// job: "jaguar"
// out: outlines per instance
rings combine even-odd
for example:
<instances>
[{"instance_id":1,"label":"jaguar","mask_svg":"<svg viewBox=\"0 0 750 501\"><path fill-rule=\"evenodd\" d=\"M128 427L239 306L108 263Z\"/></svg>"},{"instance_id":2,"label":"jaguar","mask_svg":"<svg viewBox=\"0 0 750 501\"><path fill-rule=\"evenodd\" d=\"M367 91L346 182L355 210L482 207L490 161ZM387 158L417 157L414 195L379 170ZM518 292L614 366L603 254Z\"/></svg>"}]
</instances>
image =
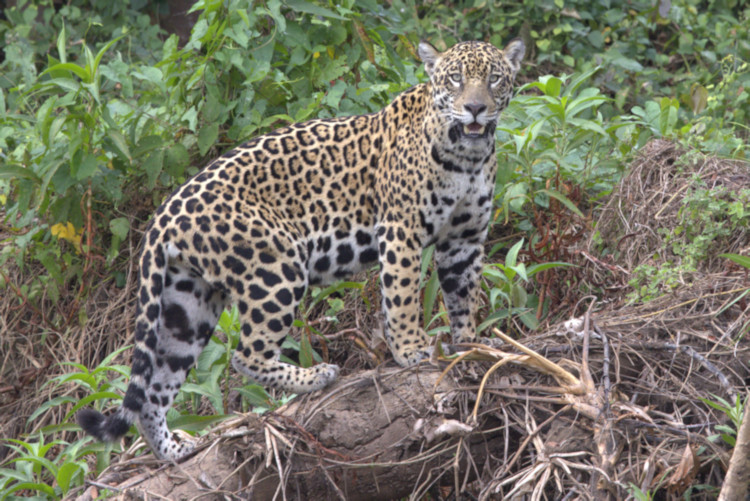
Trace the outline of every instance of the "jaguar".
<instances>
[{"instance_id":1,"label":"jaguar","mask_svg":"<svg viewBox=\"0 0 750 501\"><path fill-rule=\"evenodd\" d=\"M366 115L313 120L284 127L246 142L214 160L163 201L145 230L141 254L131 378L120 407L108 416L90 408L79 411L77 421L86 432L103 441L115 441L135 423L157 457L177 461L195 448L195 440L168 429L165 415L227 306L237 305L242 333L231 364L242 374L267 387L297 393L319 391L337 378L339 367L325 362L305 369L279 360L281 346L294 321L296 311L308 286L339 280L379 264L385 336L394 360L402 366L413 366L431 355L431 343L420 323L419 281L423 248L434 244L434 260L448 313L453 343L474 339L480 274L496 176L495 132L499 115L512 97L514 82L526 49L518 38L501 50L483 41L459 42L442 53L425 41L417 49L429 80L404 91L382 110Z\"/></svg>"}]
</instances>

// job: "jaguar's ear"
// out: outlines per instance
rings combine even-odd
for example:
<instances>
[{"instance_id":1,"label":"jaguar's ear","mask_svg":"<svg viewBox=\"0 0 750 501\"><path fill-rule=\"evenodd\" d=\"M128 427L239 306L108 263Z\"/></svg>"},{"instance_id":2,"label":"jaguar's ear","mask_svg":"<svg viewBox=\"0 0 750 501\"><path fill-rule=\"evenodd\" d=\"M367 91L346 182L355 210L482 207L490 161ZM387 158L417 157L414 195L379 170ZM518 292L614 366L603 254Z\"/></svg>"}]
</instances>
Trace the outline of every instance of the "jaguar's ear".
<instances>
[{"instance_id":1,"label":"jaguar's ear","mask_svg":"<svg viewBox=\"0 0 750 501\"><path fill-rule=\"evenodd\" d=\"M526 47L522 39L516 38L511 41L505 48L503 52L508 61L511 65L514 71L518 71L521 63L525 54Z\"/></svg>"},{"instance_id":2,"label":"jaguar's ear","mask_svg":"<svg viewBox=\"0 0 750 501\"><path fill-rule=\"evenodd\" d=\"M426 41L420 41L418 48L418 53L421 60L424 63L427 74L431 77L433 73L436 64L441 54L436 48Z\"/></svg>"}]
</instances>

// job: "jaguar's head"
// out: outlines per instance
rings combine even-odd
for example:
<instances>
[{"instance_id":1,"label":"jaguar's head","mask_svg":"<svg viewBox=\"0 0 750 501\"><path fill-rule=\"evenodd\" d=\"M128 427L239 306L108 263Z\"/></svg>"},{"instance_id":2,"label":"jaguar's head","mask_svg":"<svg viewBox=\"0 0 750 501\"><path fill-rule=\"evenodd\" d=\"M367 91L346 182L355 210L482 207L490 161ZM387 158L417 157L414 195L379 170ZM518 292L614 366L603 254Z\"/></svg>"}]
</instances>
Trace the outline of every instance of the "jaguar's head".
<instances>
[{"instance_id":1,"label":"jaguar's head","mask_svg":"<svg viewBox=\"0 0 750 501\"><path fill-rule=\"evenodd\" d=\"M514 81L525 51L525 44L519 39L515 39L508 44L503 51L488 43L476 41L459 43L442 53L426 42L420 42L418 53L430 78L434 101L440 120L448 129L448 135L452 142L473 142L478 139L493 137L500 112L506 108L512 96Z\"/></svg>"}]
</instances>

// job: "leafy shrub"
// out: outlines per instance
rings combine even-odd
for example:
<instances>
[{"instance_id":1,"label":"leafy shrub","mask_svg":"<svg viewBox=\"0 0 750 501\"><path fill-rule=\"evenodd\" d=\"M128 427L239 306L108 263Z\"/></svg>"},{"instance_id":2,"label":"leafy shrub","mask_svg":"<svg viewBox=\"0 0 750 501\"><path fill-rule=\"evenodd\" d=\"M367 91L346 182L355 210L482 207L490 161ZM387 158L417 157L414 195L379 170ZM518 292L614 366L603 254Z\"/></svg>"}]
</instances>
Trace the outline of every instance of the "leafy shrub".
<instances>
[{"instance_id":1,"label":"leafy shrub","mask_svg":"<svg viewBox=\"0 0 750 501\"><path fill-rule=\"evenodd\" d=\"M630 284L634 290L630 297L631 300L648 300L668 292L684 282L691 280L692 274L698 270L699 264L718 254L729 245L731 240L739 240L750 231L750 212L746 210L750 202L750 189L731 190L724 186L708 188L703 181L697 180L686 191L677 214L678 222L673 228L658 228L657 231L664 243L665 248L657 266L645 263L635 267Z\"/></svg>"},{"instance_id":2,"label":"leafy shrub","mask_svg":"<svg viewBox=\"0 0 750 501\"><path fill-rule=\"evenodd\" d=\"M78 307L89 289L92 266L111 265L118 257L121 244L131 229L131 218L121 216L125 207L142 204L146 215L159 203L164 193L186 180L208 158L237 142L275 127L317 116L371 112L383 106L390 96L417 82L414 65L406 66L388 39L377 5L364 6L377 11L365 17L352 2L332 8L300 0L284 3L274 0L262 5L214 0L196 3L193 9L202 11L187 45L179 49L176 35L170 36L154 53L155 57L140 59L127 50L148 34L140 16L135 16L137 32L118 29L121 35L103 44L95 37L74 40L65 21L80 18L71 5L56 14L50 5L42 12L61 28L54 38L54 51L41 63L43 40L53 34L47 29L23 43L21 33L31 34L36 7L22 5L8 10L9 24L4 27L6 39L16 37L24 57L2 63L20 83L0 87L0 147L6 158L0 170L0 192L13 236L0 254L0 265L13 258L17 264L38 263L47 271L28 291L18 288L23 300L36 304L43 298L56 302L62 290L82 281L73 307ZM115 10L101 13L132 21L133 13ZM71 313L50 321L55 325L64 324L75 316ZM140 46L135 55L154 49L151 43ZM43 68L37 73L23 68Z\"/></svg>"}]
</instances>

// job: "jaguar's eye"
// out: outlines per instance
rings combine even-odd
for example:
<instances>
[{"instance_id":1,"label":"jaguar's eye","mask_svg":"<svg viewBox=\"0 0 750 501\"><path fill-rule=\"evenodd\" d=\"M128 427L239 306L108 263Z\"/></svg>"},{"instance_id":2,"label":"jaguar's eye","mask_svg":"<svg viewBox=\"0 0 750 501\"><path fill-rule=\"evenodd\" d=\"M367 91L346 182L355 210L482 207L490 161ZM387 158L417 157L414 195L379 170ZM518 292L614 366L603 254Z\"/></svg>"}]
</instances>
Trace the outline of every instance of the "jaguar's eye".
<instances>
[{"instance_id":1,"label":"jaguar's eye","mask_svg":"<svg viewBox=\"0 0 750 501\"><path fill-rule=\"evenodd\" d=\"M498 83L500 80L501 76L498 74L491 74L489 78L489 82L493 85Z\"/></svg>"},{"instance_id":2,"label":"jaguar's eye","mask_svg":"<svg viewBox=\"0 0 750 501\"><path fill-rule=\"evenodd\" d=\"M459 73L453 73L449 75L449 77L453 83L458 84L460 84L462 80L462 75Z\"/></svg>"}]
</instances>

